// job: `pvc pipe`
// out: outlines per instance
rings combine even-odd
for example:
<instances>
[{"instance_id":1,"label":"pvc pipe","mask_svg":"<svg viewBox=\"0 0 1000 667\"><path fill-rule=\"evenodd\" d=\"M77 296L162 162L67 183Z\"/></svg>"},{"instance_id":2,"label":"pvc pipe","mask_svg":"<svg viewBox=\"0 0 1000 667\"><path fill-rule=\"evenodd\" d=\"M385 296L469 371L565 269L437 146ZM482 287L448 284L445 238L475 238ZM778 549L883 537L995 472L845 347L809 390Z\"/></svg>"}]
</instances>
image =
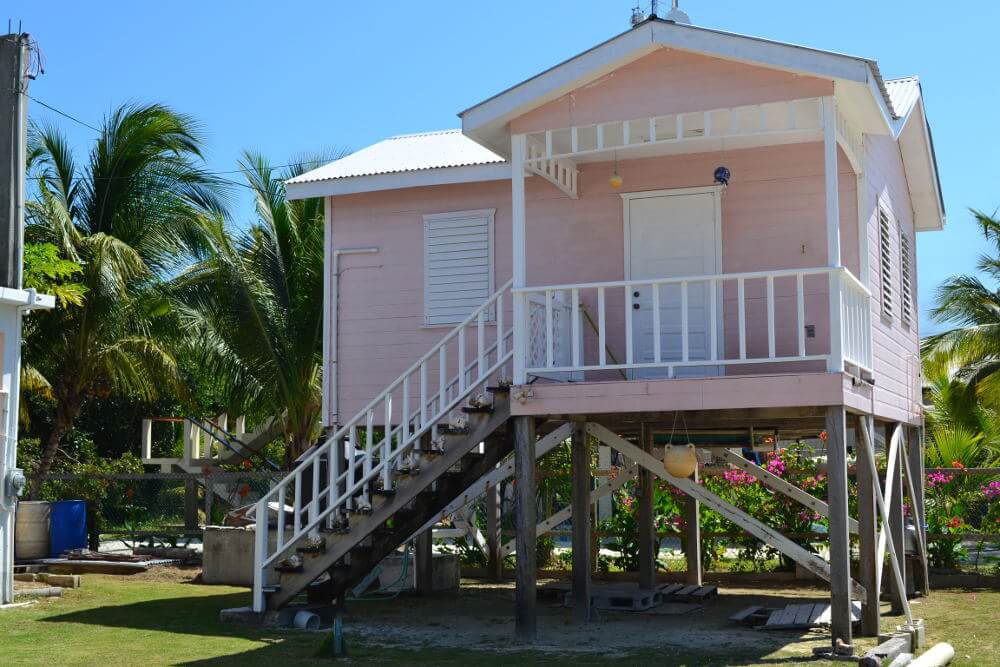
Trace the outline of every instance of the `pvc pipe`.
<instances>
[{"instance_id":1,"label":"pvc pipe","mask_svg":"<svg viewBox=\"0 0 1000 667\"><path fill-rule=\"evenodd\" d=\"M293 624L296 628L304 630L318 630L320 623L320 617L314 613L304 610L297 612L293 619Z\"/></svg>"},{"instance_id":2,"label":"pvc pipe","mask_svg":"<svg viewBox=\"0 0 1000 667\"><path fill-rule=\"evenodd\" d=\"M379 252L379 247L361 247L357 248L334 248L331 253L331 274L328 281L323 283L329 286L329 298L324 300L326 308L324 322L328 332L324 337L325 350L324 361L324 372L330 371L328 390L324 394L327 404L322 416L324 420L330 415L330 423L325 425L335 429L339 424L338 358L339 300L340 256L351 254L373 254ZM329 201L325 205L327 213L326 227L329 233L331 222L331 215Z\"/></svg>"},{"instance_id":3,"label":"pvc pipe","mask_svg":"<svg viewBox=\"0 0 1000 667\"><path fill-rule=\"evenodd\" d=\"M946 642L942 642L934 645L918 657L908 664L912 667L942 667L949 664L954 657L955 653L954 648Z\"/></svg>"}]
</instances>

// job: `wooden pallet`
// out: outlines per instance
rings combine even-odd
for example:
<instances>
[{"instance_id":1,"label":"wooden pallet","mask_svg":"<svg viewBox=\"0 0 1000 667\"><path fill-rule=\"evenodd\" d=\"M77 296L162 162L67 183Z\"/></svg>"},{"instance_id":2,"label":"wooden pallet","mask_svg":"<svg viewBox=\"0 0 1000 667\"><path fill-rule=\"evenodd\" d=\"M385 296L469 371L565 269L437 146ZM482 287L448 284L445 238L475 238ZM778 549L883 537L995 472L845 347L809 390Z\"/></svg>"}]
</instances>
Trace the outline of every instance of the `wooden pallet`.
<instances>
[{"instance_id":1,"label":"wooden pallet","mask_svg":"<svg viewBox=\"0 0 1000 667\"><path fill-rule=\"evenodd\" d=\"M687 585L674 583L661 585L657 590L660 601L692 603L703 603L718 594L718 590L716 586Z\"/></svg>"},{"instance_id":2,"label":"wooden pallet","mask_svg":"<svg viewBox=\"0 0 1000 667\"><path fill-rule=\"evenodd\" d=\"M782 608L766 608L758 605L745 608L728 618L729 620L743 625L764 630L808 629L814 627L825 627L830 625L830 604L825 602L816 603L812 602L792 604ZM856 622L860 620L860 603L854 602L852 606L852 620Z\"/></svg>"}]
</instances>

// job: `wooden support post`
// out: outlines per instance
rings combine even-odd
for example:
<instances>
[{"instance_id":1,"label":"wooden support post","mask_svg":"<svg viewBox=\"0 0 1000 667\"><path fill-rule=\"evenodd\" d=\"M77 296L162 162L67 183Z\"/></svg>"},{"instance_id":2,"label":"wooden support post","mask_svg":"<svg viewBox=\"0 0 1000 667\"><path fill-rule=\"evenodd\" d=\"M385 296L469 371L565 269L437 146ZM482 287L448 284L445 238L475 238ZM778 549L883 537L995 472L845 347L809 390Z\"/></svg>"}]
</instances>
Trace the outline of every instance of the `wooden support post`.
<instances>
[{"instance_id":1,"label":"wooden support post","mask_svg":"<svg viewBox=\"0 0 1000 667\"><path fill-rule=\"evenodd\" d=\"M879 583L877 577L876 559L877 555L877 509L875 501L875 482L868 465L864 463L862 448L864 444L860 430L867 427L867 420L858 417L856 427L857 476L859 555L858 580L867 592L866 601L862 604L861 621L861 636L877 636L880 629Z\"/></svg>"},{"instance_id":2,"label":"wooden support post","mask_svg":"<svg viewBox=\"0 0 1000 667\"><path fill-rule=\"evenodd\" d=\"M896 461L887 464L895 466L896 473L893 479L892 497L888 509L889 514L888 539L892 541L898 558L903 581L902 590L898 587L895 579L891 575L889 579L891 595L891 614L896 615L902 614L904 607L903 599L906 594L906 577L904 541L904 520L902 511L903 497L903 456L901 446L896 453ZM889 442L897 425L892 423L886 425L886 442Z\"/></svg>"},{"instance_id":3,"label":"wooden support post","mask_svg":"<svg viewBox=\"0 0 1000 667\"><path fill-rule=\"evenodd\" d=\"M686 583L700 586L703 584L701 539L700 530L700 503L695 497L685 496L684 501L683 517L684 521L686 569ZM698 483L698 472L696 468L693 480Z\"/></svg>"},{"instance_id":4,"label":"wooden support post","mask_svg":"<svg viewBox=\"0 0 1000 667\"><path fill-rule=\"evenodd\" d=\"M828 488L831 598L831 629L833 648L838 649L838 641L845 645L852 645L850 554L850 535L848 527L848 483L846 449L846 428L844 406L828 406L826 417L828 472Z\"/></svg>"},{"instance_id":5,"label":"wooden support post","mask_svg":"<svg viewBox=\"0 0 1000 667\"><path fill-rule=\"evenodd\" d=\"M532 416L513 417L515 473L516 586L515 593L515 634L518 640L532 643L537 636L536 597L536 524L537 520L535 470L535 426Z\"/></svg>"},{"instance_id":6,"label":"wooden support post","mask_svg":"<svg viewBox=\"0 0 1000 667\"><path fill-rule=\"evenodd\" d=\"M639 546L639 563L638 584L640 589L649 590L654 588L656 555L655 550L655 529L653 511L653 477L649 470L641 468L639 474L639 483L637 517L638 542ZM650 452L652 448L652 431L644 423L641 428L641 445L644 452Z\"/></svg>"},{"instance_id":7,"label":"wooden support post","mask_svg":"<svg viewBox=\"0 0 1000 667\"><path fill-rule=\"evenodd\" d=\"M584 623L590 620L590 596L591 588L590 555L591 480L590 457L585 421L580 420L573 423L572 442L572 487L571 492L573 517L572 522L572 576L573 618L576 623Z\"/></svg>"},{"instance_id":8,"label":"wooden support post","mask_svg":"<svg viewBox=\"0 0 1000 667\"><path fill-rule=\"evenodd\" d=\"M489 580L496 582L502 581L502 569L503 561L500 554L500 548L502 543L501 532L501 507L500 484L488 487L485 494L486 502L487 532L486 538L487 542L488 558L487 572Z\"/></svg>"},{"instance_id":9,"label":"wooden support post","mask_svg":"<svg viewBox=\"0 0 1000 667\"><path fill-rule=\"evenodd\" d=\"M908 469L911 476L913 493L915 497L911 498L911 514L916 530L916 535L923 545L916 578L919 589L924 596L929 595L929 579L928 562L926 548L926 522L925 485L923 428L914 428L909 430L911 436L907 440L907 451Z\"/></svg>"},{"instance_id":10,"label":"wooden support post","mask_svg":"<svg viewBox=\"0 0 1000 667\"><path fill-rule=\"evenodd\" d=\"M430 595L433 591L433 548L432 529L428 528L417 535L415 542L416 580L416 592L421 595Z\"/></svg>"}]
</instances>

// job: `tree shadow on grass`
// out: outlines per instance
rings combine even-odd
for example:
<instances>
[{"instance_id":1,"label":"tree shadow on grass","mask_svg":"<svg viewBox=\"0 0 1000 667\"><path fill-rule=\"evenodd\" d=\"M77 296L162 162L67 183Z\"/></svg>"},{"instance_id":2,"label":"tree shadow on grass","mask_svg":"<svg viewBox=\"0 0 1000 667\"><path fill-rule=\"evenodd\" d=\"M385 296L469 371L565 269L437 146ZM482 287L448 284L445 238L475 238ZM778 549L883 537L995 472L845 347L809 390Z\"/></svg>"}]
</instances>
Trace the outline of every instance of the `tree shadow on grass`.
<instances>
[{"instance_id":1,"label":"tree shadow on grass","mask_svg":"<svg viewBox=\"0 0 1000 667\"><path fill-rule=\"evenodd\" d=\"M71 623L143 630L151 630L193 635L214 636L255 637L261 634L260 628L223 623L218 618L221 609L248 605L249 595L243 592L217 595L159 598L126 604L98 606L39 619L43 623Z\"/></svg>"}]
</instances>

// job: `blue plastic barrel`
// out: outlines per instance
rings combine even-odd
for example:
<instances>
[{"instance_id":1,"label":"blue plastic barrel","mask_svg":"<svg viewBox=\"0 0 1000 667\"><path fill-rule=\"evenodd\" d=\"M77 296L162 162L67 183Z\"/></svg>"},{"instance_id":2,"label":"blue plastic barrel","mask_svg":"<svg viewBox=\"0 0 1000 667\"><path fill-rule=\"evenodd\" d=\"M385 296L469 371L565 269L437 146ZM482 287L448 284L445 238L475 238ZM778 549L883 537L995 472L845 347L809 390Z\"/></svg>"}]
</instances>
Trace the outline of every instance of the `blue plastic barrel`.
<instances>
[{"instance_id":1,"label":"blue plastic barrel","mask_svg":"<svg viewBox=\"0 0 1000 667\"><path fill-rule=\"evenodd\" d=\"M50 520L50 557L59 557L67 550L87 547L86 502L82 500L52 501Z\"/></svg>"}]
</instances>

